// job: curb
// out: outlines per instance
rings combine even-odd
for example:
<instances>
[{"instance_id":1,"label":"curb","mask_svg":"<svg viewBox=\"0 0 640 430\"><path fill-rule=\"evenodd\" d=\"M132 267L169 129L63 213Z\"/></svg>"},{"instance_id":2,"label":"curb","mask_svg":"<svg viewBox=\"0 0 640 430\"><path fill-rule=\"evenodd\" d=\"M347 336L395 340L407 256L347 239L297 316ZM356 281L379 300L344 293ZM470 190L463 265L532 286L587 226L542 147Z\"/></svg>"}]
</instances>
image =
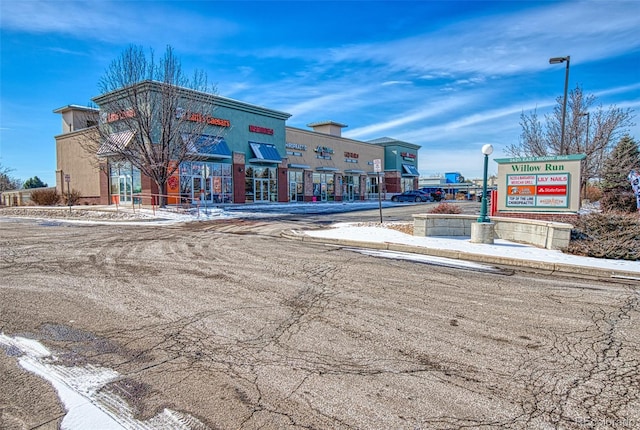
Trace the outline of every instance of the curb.
<instances>
[{"instance_id":1,"label":"curb","mask_svg":"<svg viewBox=\"0 0 640 430\"><path fill-rule=\"evenodd\" d=\"M293 231L281 232L282 237L303 242L321 244L327 244L348 247L354 247L402 252L463 260L495 265L521 271L548 274L546 275L559 274L566 276L590 279L602 279L624 281L640 282L640 273L621 270L613 270L587 266L559 263L535 261L459 251L420 247L388 242L380 243L341 239L319 238L297 233Z\"/></svg>"}]
</instances>

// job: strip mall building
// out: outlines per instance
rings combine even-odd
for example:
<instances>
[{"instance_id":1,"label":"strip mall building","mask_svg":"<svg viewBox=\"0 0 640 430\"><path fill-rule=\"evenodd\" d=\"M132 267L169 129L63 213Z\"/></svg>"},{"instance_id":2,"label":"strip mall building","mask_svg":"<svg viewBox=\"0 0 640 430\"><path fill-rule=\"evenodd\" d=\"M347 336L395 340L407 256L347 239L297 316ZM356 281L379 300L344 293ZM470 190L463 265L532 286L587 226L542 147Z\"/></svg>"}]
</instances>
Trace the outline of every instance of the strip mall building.
<instances>
[{"instance_id":1,"label":"strip mall building","mask_svg":"<svg viewBox=\"0 0 640 430\"><path fill-rule=\"evenodd\" d=\"M387 138L365 142L341 137L341 130L347 125L331 121L312 123L309 130L285 126L290 114L207 93L207 101L215 115L210 118L210 135L206 128L202 138L210 141L206 153L200 153L196 160L181 163L175 174L167 182L168 203L199 201L205 203L303 202L320 201L352 201L377 198L379 176L383 193L395 193L418 188L418 145ZM105 112L103 105L109 94L93 98L98 108L70 105L54 110L62 119L62 134L55 136L57 161L56 188L60 194L75 189L81 196L81 202L88 204L107 204L140 201L148 204L159 191L154 182L133 166L123 161L105 144L95 153L88 153L87 145L81 144L94 134L99 120L117 120L113 112ZM382 170L379 175L374 170L374 160L381 160ZM125 131L117 137L121 140L133 136Z\"/></svg>"}]
</instances>

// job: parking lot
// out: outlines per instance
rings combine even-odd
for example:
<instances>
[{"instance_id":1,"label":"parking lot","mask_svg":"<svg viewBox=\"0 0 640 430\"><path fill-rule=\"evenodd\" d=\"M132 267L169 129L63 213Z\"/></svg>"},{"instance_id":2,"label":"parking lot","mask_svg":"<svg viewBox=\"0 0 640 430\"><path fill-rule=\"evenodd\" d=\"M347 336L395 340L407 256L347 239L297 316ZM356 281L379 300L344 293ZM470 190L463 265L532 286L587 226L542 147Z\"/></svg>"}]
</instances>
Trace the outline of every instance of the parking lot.
<instances>
[{"instance_id":1,"label":"parking lot","mask_svg":"<svg viewBox=\"0 0 640 430\"><path fill-rule=\"evenodd\" d=\"M77 225L38 221L0 221L0 330L5 336L35 339L54 352L56 363L71 369L95 366L115 371L119 375L99 390L124 399L140 422L148 422L167 408L192 418L190 428L232 429L245 428L400 428L413 429L502 428L633 429L640 423L640 357L640 296L635 286L520 274L507 276L400 261L383 260L328 246L305 244L281 238L269 220L255 219L165 226ZM7 348L0 355L0 428L57 428L66 413L51 385L18 365L21 354Z\"/></svg>"}]
</instances>

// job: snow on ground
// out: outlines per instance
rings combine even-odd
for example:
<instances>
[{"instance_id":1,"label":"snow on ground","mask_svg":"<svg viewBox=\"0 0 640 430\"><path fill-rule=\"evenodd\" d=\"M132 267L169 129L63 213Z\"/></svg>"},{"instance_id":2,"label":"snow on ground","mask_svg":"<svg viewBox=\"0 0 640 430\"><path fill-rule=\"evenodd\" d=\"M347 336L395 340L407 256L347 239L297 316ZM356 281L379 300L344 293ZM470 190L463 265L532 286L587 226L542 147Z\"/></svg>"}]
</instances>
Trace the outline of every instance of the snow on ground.
<instances>
[{"instance_id":1,"label":"snow on ground","mask_svg":"<svg viewBox=\"0 0 640 430\"><path fill-rule=\"evenodd\" d=\"M143 208L129 205L82 206L62 207L19 207L3 208L0 214L5 217L26 217L50 220L54 219L59 222L82 223L164 225L175 223L239 218L276 217L285 214L327 214L363 210L376 209L380 206L377 201L364 201L360 202L302 203L281 203L233 204L218 205L209 207L205 206L188 208L170 207L154 210L147 207ZM398 205L387 201L381 202L383 208Z\"/></svg>"},{"instance_id":2,"label":"snow on ground","mask_svg":"<svg viewBox=\"0 0 640 430\"><path fill-rule=\"evenodd\" d=\"M278 216L285 214L326 214L360 210L375 209L379 207L378 201L355 202L250 204L224 205L186 209L174 208L154 210L121 205L117 207L113 205L103 206L77 207L71 208L79 213L94 212L93 216L68 216L68 209L56 208L56 216L52 216L43 208L41 217L49 222L54 219L58 222L116 224L170 225L176 223L218 220L224 219ZM526 260L594 267L598 268L640 273L640 261L614 260L578 256L498 239L492 244L472 244L469 237L416 237L382 226L363 225L342 223L333 225L328 229L303 232L298 233L316 237L335 238L383 243L388 242L437 249L443 249ZM381 202L383 208L397 206L397 204L387 201ZM6 208L0 213L10 217L12 208Z\"/></svg>"},{"instance_id":3,"label":"snow on ground","mask_svg":"<svg viewBox=\"0 0 640 430\"><path fill-rule=\"evenodd\" d=\"M48 381L56 390L67 412L61 423L62 430L98 429L103 430L147 430L166 429L187 430L194 427L204 427L203 423L191 416L167 409L149 420L141 421L134 419L132 412L124 400L107 390L101 390L106 385L120 377L118 373L110 369L92 366L68 367L57 364L55 356L45 347L37 341L20 337L9 337L0 332L0 349L5 349L9 355L20 357L18 363L25 369Z\"/></svg>"},{"instance_id":4,"label":"snow on ground","mask_svg":"<svg viewBox=\"0 0 640 430\"><path fill-rule=\"evenodd\" d=\"M361 226L345 223L331 225L331 229L308 231L303 233L309 236L336 239L356 240L365 242L405 244L411 246L458 251L469 253L488 255L524 260L594 267L606 269L636 272L640 275L640 262L636 261L602 259L578 256L564 253L558 250L541 249L533 246L496 239L493 244L481 244L471 243L469 237L460 236L454 237L418 237L380 226Z\"/></svg>"}]
</instances>

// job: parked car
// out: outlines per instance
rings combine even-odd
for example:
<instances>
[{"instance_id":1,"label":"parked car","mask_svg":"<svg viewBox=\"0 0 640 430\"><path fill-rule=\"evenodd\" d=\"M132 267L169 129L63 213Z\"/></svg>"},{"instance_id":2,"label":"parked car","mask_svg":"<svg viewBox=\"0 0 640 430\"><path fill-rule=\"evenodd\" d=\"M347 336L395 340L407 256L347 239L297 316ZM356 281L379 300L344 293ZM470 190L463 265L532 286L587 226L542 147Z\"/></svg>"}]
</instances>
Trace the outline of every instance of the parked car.
<instances>
[{"instance_id":1,"label":"parked car","mask_svg":"<svg viewBox=\"0 0 640 430\"><path fill-rule=\"evenodd\" d=\"M432 197L432 201L440 201L444 199L446 194L444 190L441 188L428 187L424 187L419 190L426 193L427 193Z\"/></svg>"},{"instance_id":2,"label":"parked car","mask_svg":"<svg viewBox=\"0 0 640 430\"><path fill-rule=\"evenodd\" d=\"M433 201L430 195L419 190L412 190L410 191L406 191L400 194L397 194L391 197L391 201L396 202L408 201L413 202L420 202Z\"/></svg>"}]
</instances>

